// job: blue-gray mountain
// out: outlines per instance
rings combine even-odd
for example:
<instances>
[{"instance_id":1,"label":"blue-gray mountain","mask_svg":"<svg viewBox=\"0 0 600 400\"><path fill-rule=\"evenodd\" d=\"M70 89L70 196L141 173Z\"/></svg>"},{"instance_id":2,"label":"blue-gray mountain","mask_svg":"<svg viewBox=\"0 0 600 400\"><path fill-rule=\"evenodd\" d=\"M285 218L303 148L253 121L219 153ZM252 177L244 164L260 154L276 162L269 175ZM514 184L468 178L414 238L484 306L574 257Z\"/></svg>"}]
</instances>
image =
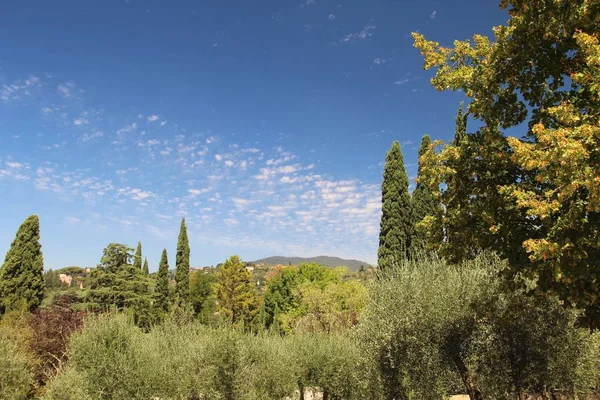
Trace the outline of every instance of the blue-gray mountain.
<instances>
[{"instance_id":1,"label":"blue-gray mountain","mask_svg":"<svg viewBox=\"0 0 600 400\"><path fill-rule=\"evenodd\" d=\"M345 266L352 270L359 270L361 265L366 268L372 265L363 261L348 259L344 259L336 257L322 256L304 258L300 257L274 256L250 262L254 264L277 265L298 265L302 263L315 263L326 266L331 267Z\"/></svg>"}]
</instances>

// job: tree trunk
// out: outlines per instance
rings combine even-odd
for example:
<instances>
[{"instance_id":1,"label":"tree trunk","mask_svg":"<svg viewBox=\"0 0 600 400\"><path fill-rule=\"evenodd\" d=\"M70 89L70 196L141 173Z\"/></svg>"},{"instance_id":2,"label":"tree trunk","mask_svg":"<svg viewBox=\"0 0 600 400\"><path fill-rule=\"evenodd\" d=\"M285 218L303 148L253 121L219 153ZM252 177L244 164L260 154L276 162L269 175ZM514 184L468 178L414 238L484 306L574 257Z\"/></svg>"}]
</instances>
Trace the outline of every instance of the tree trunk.
<instances>
[{"instance_id":1,"label":"tree trunk","mask_svg":"<svg viewBox=\"0 0 600 400\"><path fill-rule=\"evenodd\" d=\"M324 390L323 393L322 400L328 400L329 398L329 392L326 390Z\"/></svg>"},{"instance_id":2,"label":"tree trunk","mask_svg":"<svg viewBox=\"0 0 600 400\"><path fill-rule=\"evenodd\" d=\"M299 400L304 400L305 398L304 387L301 385L299 385L299 393L300 395Z\"/></svg>"}]
</instances>

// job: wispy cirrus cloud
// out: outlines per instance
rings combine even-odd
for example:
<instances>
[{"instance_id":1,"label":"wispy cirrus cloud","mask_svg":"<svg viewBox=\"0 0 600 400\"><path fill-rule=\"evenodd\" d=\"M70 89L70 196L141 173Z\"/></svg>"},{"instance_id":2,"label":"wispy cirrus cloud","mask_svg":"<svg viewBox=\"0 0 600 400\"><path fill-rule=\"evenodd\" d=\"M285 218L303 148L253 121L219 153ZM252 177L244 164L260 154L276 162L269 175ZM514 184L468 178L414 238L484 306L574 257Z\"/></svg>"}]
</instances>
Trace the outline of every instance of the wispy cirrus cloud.
<instances>
[{"instance_id":1,"label":"wispy cirrus cloud","mask_svg":"<svg viewBox=\"0 0 600 400\"><path fill-rule=\"evenodd\" d=\"M0 90L0 98L3 102L7 102L21 100L22 98L32 96L33 90L42 86L40 78L36 76L31 75L27 78L22 80L17 80L9 84L3 84Z\"/></svg>"},{"instance_id":2,"label":"wispy cirrus cloud","mask_svg":"<svg viewBox=\"0 0 600 400\"><path fill-rule=\"evenodd\" d=\"M374 23L372 18L363 28L360 32L350 33L343 37L339 42L342 43L348 43L353 42L357 40L363 40L373 35L376 29L376 25Z\"/></svg>"}]
</instances>

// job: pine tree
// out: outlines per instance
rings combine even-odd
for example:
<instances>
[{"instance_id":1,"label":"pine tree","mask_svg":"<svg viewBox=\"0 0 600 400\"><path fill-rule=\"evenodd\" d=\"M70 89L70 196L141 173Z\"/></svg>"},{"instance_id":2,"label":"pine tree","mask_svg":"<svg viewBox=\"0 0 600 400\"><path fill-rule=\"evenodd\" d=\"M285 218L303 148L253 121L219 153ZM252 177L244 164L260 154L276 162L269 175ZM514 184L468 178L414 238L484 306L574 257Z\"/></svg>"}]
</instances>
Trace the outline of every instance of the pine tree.
<instances>
[{"instance_id":1,"label":"pine tree","mask_svg":"<svg viewBox=\"0 0 600 400\"><path fill-rule=\"evenodd\" d=\"M156 308L165 312L169 311L169 282L168 273L169 267L168 263L167 250L163 249L156 280L157 278L155 293L155 304Z\"/></svg>"},{"instance_id":2,"label":"pine tree","mask_svg":"<svg viewBox=\"0 0 600 400\"><path fill-rule=\"evenodd\" d=\"M241 323L249 326L259 311L259 300L256 294L252 279L250 272L245 269L245 266L238 256L231 256L219 269L217 276L218 283L216 292L217 292L218 307L220 314L224 317L232 324L237 324Z\"/></svg>"},{"instance_id":3,"label":"pine tree","mask_svg":"<svg viewBox=\"0 0 600 400\"><path fill-rule=\"evenodd\" d=\"M175 274L176 288L176 300L179 305L189 302L189 281L190 259L190 250L186 226L184 217L181 222L180 230L178 240L176 258L176 270Z\"/></svg>"},{"instance_id":4,"label":"pine tree","mask_svg":"<svg viewBox=\"0 0 600 400\"><path fill-rule=\"evenodd\" d=\"M30 215L18 229L16 236L7 253L0 272L0 312L15 310L24 310L33 311L39 306L43 298L45 284L44 280L43 257L41 249L39 219L36 215Z\"/></svg>"},{"instance_id":5,"label":"pine tree","mask_svg":"<svg viewBox=\"0 0 600 400\"><path fill-rule=\"evenodd\" d=\"M411 200L408 189L409 181L404 165L404 161L399 142L395 141L386 155L382 187L382 214L380 226L380 235L378 255L378 264L381 269L389 268L397 260L407 255L410 248L414 229L412 223Z\"/></svg>"},{"instance_id":6,"label":"pine tree","mask_svg":"<svg viewBox=\"0 0 600 400\"><path fill-rule=\"evenodd\" d=\"M143 266L143 272L147 277L149 274L149 269L148 262L147 258L145 258Z\"/></svg>"},{"instance_id":7,"label":"pine tree","mask_svg":"<svg viewBox=\"0 0 600 400\"><path fill-rule=\"evenodd\" d=\"M141 242L138 242L136 252L134 258L133 265L135 268L142 269L142 247Z\"/></svg>"},{"instance_id":8,"label":"pine tree","mask_svg":"<svg viewBox=\"0 0 600 400\"><path fill-rule=\"evenodd\" d=\"M426 229L420 226L426 216L437 217L441 211L440 204L431 190L428 186L420 182L421 174L421 163L419 160L419 167L418 172L417 185L412 195L411 203L413 215L413 224L415 227L414 235L411 244L412 249L424 249L428 243L428 235ZM431 141L429 135L424 135L422 139L420 147L418 151L419 159L425 154L431 145ZM442 230L438 228L434 235L429 235L429 241L440 243L442 239Z\"/></svg>"}]
</instances>

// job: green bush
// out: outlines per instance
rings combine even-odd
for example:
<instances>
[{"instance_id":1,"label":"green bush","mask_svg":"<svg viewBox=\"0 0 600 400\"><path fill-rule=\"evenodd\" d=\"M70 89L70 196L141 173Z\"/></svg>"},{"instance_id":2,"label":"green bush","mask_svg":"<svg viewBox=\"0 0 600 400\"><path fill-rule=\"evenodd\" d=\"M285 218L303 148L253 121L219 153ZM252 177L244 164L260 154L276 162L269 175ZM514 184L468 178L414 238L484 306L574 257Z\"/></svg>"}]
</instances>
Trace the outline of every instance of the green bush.
<instances>
[{"instance_id":1,"label":"green bush","mask_svg":"<svg viewBox=\"0 0 600 400\"><path fill-rule=\"evenodd\" d=\"M15 342L0 332L0 399L7 400L20 400L28 398L33 393L35 386L35 380L32 360L28 354Z\"/></svg>"},{"instance_id":2,"label":"green bush","mask_svg":"<svg viewBox=\"0 0 600 400\"><path fill-rule=\"evenodd\" d=\"M600 376L598 365L599 336L576 327L577 311L565 309L556 298L541 295L536 297L527 295L527 282L517 282L511 287L501 284L500 273L505 267L504 262L489 253L458 265L449 265L432 253L413 260L405 260L381 274L370 289L370 298L358 330L358 339L366 357L374 361L370 382L372 390L381 390L386 399L439 399L449 394L465 392L477 399L507 398L507 394L564 392L572 396L589 394L598 384Z\"/></svg>"}]
</instances>

